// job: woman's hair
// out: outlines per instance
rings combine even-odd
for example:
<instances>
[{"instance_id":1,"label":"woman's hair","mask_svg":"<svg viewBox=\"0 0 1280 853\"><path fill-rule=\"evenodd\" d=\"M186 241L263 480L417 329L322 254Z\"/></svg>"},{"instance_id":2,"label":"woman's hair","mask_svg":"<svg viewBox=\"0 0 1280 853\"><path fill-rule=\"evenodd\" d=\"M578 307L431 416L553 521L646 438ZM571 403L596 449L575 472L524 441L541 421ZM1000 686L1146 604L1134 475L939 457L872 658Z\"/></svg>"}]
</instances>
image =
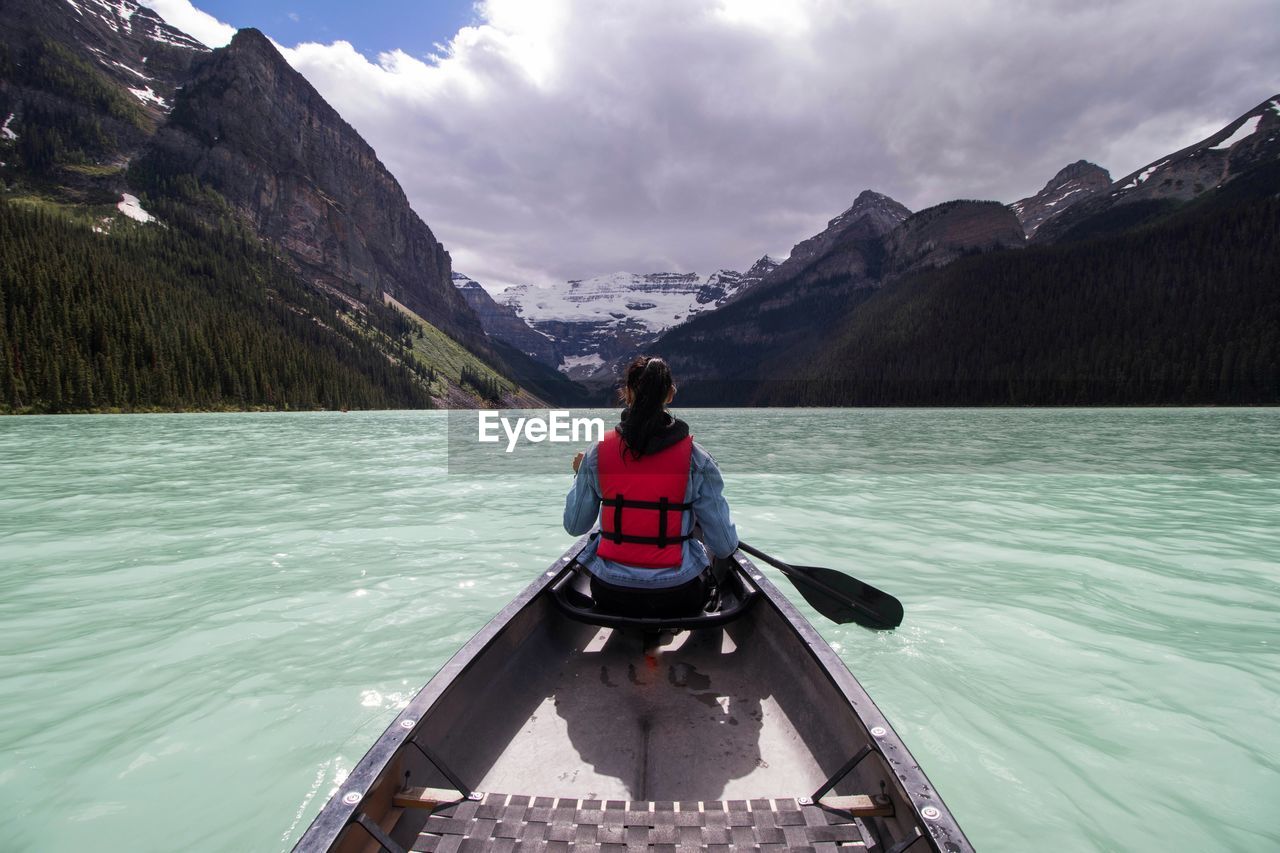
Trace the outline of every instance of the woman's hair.
<instances>
[{"instance_id":1,"label":"woman's hair","mask_svg":"<svg viewBox=\"0 0 1280 853\"><path fill-rule=\"evenodd\" d=\"M674 384L669 366L659 357L638 356L627 366L623 385L620 389L620 395L625 401L625 391L629 390L633 396L629 409L619 428L625 446L637 460L642 456L651 438L661 433L668 426L668 416L665 410L665 405Z\"/></svg>"}]
</instances>

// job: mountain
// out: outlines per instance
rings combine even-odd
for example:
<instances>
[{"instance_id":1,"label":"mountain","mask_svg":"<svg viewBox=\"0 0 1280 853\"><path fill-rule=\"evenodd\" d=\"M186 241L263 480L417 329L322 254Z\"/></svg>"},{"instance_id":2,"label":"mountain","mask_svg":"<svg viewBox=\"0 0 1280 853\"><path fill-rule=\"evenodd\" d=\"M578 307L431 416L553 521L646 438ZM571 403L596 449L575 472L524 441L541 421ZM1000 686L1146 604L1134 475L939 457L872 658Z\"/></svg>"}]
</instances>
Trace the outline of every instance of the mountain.
<instances>
[{"instance_id":1,"label":"mountain","mask_svg":"<svg viewBox=\"0 0 1280 853\"><path fill-rule=\"evenodd\" d=\"M1013 203L1009 206L1021 223L1027 237L1032 237L1043 222L1075 205L1107 190L1112 182L1107 170L1086 160L1080 160L1063 168L1036 194Z\"/></svg>"},{"instance_id":2,"label":"mountain","mask_svg":"<svg viewBox=\"0 0 1280 853\"><path fill-rule=\"evenodd\" d=\"M1036 231L1034 238L1037 243L1051 243L1086 238L1158 219L1184 203L1234 180L1257 165L1280 159L1280 95L1263 102L1205 139L1152 162L1115 182L1106 190L1047 219Z\"/></svg>"},{"instance_id":3,"label":"mountain","mask_svg":"<svg viewBox=\"0 0 1280 853\"><path fill-rule=\"evenodd\" d=\"M886 260L881 273L886 280L918 269L944 266L965 255L1010 248L1020 248L1026 243L1022 226L1012 211L998 202L961 200L944 203L918 212L905 219L887 235L885 242Z\"/></svg>"},{"instance_id":4,"label":"mountain","mask_svg":"<svg viewBox=\"0 0 1280 853\"><path fill-rule=\"evenodd\" d=\"M479 320L486 334L515 348L535 360L553 367L560 365L561 359L558 345L553 338L530 327L510 304L498 303L480 283L461 273L455 271L451 274L453 282Z\"/></svg>"},{"instance_id":5,"label":"mountain","mask_svg":"<svg viewBox=\"0 0 1280 853\"><path fill-rule=\"evenodd\" d=\"M806 303L794 294L801 270L779 281L783 268L732 305L667 332L654 346L674 364L685 402L780 405L1175 405L1280 403L1280 152L1280 97L1250 111L1201 143L1161 159L1097 193L1100 174L1085 164L1064 170L1036 198L1041 209L1070 190L1071 181L1088 182L1087 197L1042 220L1029 246L1020 237L1036 214L1033 204L1005 207L989 202L950 202L912 215L887 232L864 239L843 263L850 271L822 283L834 298ZM836 243L826 234L822 249Z\"/></svg>"},{"instance_id":6,"label":"mountain","mask_svg":"<svg viewBox=\"0 0 1280 853\"><path fill-rule=\"evenodd\" d=\"M673 363L686 404L845 405L1034 405L1280 403L1280 144L1280 98L1273 97L1201 142L1165 157L1111 184L1104 170L1082 161L1061 170L1037 195L1006 207L993 202L950 202L907 216L882 196L864 193L855 206L793 252L791 259L749 292L716 312L668 330L653 346Z\"/></svg>"},{"instance_id":7,"label":"mountain","mask_svg":"<svg viewBox=\"0 0 1280 853\"><path fill-rule=\"evenodd\" d=\"M680 377L716 383L715 399L734 400L739 394L733 382L752 386L760 361L817 339L824 335L827 322L842 315L846 307L867 297L879 283L886 258L886 237L912 215L906 207L884 195L867 189L840 215L830 220L822 232L797 244L784 262L718 310L670 329L651 346L669 360Z\"/></svg>"},{"instance_id":8,"label":"mountain","mask_svg":"<svg viewBox=\"0 0 1280 853\"><path fill-rule=\"evenodd\" d=\"M104 0L36 0L32 2L7 3L0 7L0 113L4 116L0 144L10 144L3 179L10 185L19 174L49 190L54 180L65 196L79 200L96 200L104 184L117 183L131 156L148 141L158 123L164 121L176 90L194 60L209 49L164 22L152 11L126 0L117 3Z\"/></svg>"},{"instance_id":9,"label":"mountain","mask_svg":"<svg viewBox=\"0 0 1280 853\"><path fill-rule=\"evenodd\" d=\"M370 147L257 30L241 30L227 47L210 51L132 0L35 0L0 6L0 181L17 228L56 233L51 214L98 234L99 255L77 258L78 275L92 277L119 248L110 240L138 240L160 253L182 248L209 268L235 268L244 283L210 295L200 316L165 315L180 324L215 327L233 313L252 327L258 359L293 348L279 343L281 334L313 353L269 383L219 382L173 394L158 388L210 380L208 365L186 378L163 375L133 384L128 394L112 396L109 372L122 369L62 325L50 325L42 338L31 327L46 320L50 308L27 298L53 292L32 289L15 267L3 283L6 332L37 348L6 366L16 377L0 407L23 411L57 409L69 399L93 399L95 407L406 406L542 402L522 389L570 387L561 376L490 338L452 281L449 255L410 206L401 188ZM133 350L158 333L149 314L136 324L116 314L120 322L104 333L112 349ZM185 288L189 281L155 276L164 268L130 252L153 288ZM364 380L337 379L343 352L349 353ZM65 387L68 376L94 383L92 395ZM126 283L115 279L104 299L125 299ZM172 232L173 245L156 235L139 236L147 228ZM223 253L235 251L254 261L247 266ZM275 370L256 363L252 369L276 376ZM31 364L41 364L39 376L25 374ZM27 264L44 268L38 255Z\"/></svg>"},{"instance_id":10,"label":"mountain","mask_svg":"<svg viewBox=\"0 0 1280 853\"><path fill-rule=\"evenodd\" d=\"M1273 405L1280 403L1280 165L1274 162L1243 169L1234 182L1205 193L1161 218L1091 238L971 256L946 267L917 272L880 291L845 316L806 361L755 385L747 400L772 405Z\"/></svg>"},{"instance_id":11,"label":"mountain","mask_svg":"<svg viewBox=\"0 0 1280 853\"><path fill-rule=\"evenodd\" d=\"M479 346L485 337L476 317L452 285L450 258L424 222L414 212L400 186L361 137L280 54L259 30L241 29L228 46L199 59L174 103L170 121L160 129L140 167L154 192L175 176L189 176L220 194L263 237L287 251L305 278L318 288L335 291L364 304L387 293L466 345Z\"/></svg>"},{"instance_id":12,"label":"mountain","mask_svg":"<svg viewBox=\"0 0 1280 853\"><path fill-rule=\"evenodd\" d=\"M660 332L689 318L717 309L759 281L777 265L767 256L756 262L746 274L722 269L703 277L695 273L620 273L569 281L564 289L534 287L525 285L510 288L498 297L530 327L556 343L559 368L572 378L587 378L598 372L613 376L613 363L646 347Z\"/></svg>"}]
</instances>

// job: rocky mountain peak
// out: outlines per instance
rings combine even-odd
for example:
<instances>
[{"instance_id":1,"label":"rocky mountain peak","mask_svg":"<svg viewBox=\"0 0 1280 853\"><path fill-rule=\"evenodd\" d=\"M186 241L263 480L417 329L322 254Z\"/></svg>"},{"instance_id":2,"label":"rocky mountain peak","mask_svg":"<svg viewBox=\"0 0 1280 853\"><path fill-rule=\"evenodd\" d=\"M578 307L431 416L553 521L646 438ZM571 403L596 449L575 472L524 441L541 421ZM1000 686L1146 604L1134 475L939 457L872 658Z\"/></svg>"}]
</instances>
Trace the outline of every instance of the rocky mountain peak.
<instances>
[{"instance_id":1,"label":"rocky mountain peak","mask_svg":"<svg viewBox=\"0 0 1280 853\"><path fill-rule=\"evenodd\" d=\"M1009 206L1021 224L1027 236L1032 236L1047 219L1060 213L1070 207L1104 192L1111 185L1111 178L1107 170L1091 162L1081 159L1062 168L1036 195L1019 200Z\"/></svg>"},{"instance_id":2,"label":"rocky mountain peak","mask_svg":"<svg viewBox=\"0 0 1280 853\"><path fill-rule=\"evenodd\" d=\"M943 203L914 214L895 230L886 242L886 271L894 276L917 269L943 266L966 254L1021 247L1026 243L1021 225L1009 208L995 201L958 200Z\"/></svg>"},{"instance_id":3,"label":"rocky mountain peak","mask_svg":"<svg viewBox=\"0 0 1280 853\"><path fill-rule=\"evenodd\" d=\"M1110 181L1109 172L1102 167L1087 160L1081 159L1062 168L1046 186L1046 188L1074 179L1094 179L1101 177Z\"/></svg>"},{"instance_id":4,"label":"rocky mountain peak","mask_svg":"<svg viewBox=\"0 0 1280 853\"><path fill-rule=\"evenodd\" d=\"M743 276L744 280L749 280L754 283L770 273L780 265L780 262L766 254L754 263Z\"/></svg>"},{"instance_id":5,"label":"rocky mountain peak","mask_svg":"<svg viewBox=\"0 0 1280 853\"><path fill-rule=\"evenodd\" d=\"M1085 222L1122 206L1145 202L1146 206L1131 209L1127 216L1130 222L1143 216L1156 215L1162 206L1184 202L1223 185L1261 165L1280 160L1280 94L1261 103L1201 141L1162 157L1118 180L1083 203L1073 204L1068 214L1056 213L1035 231L1036 243L1056 242L1073 233L1084 234L1088 232Z\"/></svg>"},{"instance_id":6,"label":"rocky mountain peak","mask_svg":"<svg viewBox=\"0 0 1280 853\"><path fill-rule=\"evenodd\" d=\"M793 275L828 254L839 245L851 240L880 238L894 229L911 214L910 210L892 198L871 190L864 190L847 210L829 221L824 231L795 245L788 259L781 264L771 279Z\"/></svg>"},{"instance_id":7,"label":"rocky mountain peak","mask_svg":"<svg viewBox=\"0 0 1280 853\"><path fill-rule=\"evenodd\" d=\"M841 214L828 222L828 230L840 228L868 216L876 226L886 226L887 231L908 217L911 211L889 196L866 188L859 194L852 205Z\"/></svg>"},{"instance_id":8,"label":"rocky mountain peak","mask_svg":"<svg viewBox=\"0 0 1280 853\"><path fill-rule=\"evenodd\" d=\"M278 53L267 37L258 29L251 27L247 27L238 30L234 35L231 41L227 46L231 51L249 49L262 51L270 55L278 57Z\"/></svg>"}]
</instances>

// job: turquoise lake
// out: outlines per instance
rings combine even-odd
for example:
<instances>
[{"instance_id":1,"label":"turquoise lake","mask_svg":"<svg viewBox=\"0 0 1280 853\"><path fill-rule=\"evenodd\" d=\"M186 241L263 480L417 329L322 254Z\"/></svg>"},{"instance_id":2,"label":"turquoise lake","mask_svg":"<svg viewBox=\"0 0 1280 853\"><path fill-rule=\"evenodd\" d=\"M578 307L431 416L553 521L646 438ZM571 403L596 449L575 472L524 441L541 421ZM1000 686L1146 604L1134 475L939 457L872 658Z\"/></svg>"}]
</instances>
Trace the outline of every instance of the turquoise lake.
<instances>
[{"instance_id":1,"label":"turquoise lake","mask_svg":"<svg viewBox=\"0 0 1280 853\"><path fill-rule=\"evenodd\" d=\"M574 444L472 460L447 434L445 412L27 417L0 418L0 849L7 851L286 851L366 748L436 669L573 540L559 526ZM885 712L979 850L1130 851L1280 850L1280 411L1274 410L677 410L721 464L739 533L755 546L790 561L841 568L900 597L907 611L903 627L887 634L829 624L793 596Z\"/></svg>"}]
</instances>

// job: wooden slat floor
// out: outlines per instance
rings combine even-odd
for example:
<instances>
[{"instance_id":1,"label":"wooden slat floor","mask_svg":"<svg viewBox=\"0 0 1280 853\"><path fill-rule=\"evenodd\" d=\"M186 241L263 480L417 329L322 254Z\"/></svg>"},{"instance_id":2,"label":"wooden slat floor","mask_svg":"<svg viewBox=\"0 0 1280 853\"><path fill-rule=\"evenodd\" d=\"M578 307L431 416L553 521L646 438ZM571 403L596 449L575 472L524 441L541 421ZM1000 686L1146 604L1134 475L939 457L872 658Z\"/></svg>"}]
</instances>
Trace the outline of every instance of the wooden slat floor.
<instances>
[{"instance_id":1,"label":"wooden slat floor","mask_svg":"<svg viewBox=\"0 0 1280 853\"><path fill-rule=\"evenodd\" d=\"M828 851L865 849L874 842L860 819L815 805L800 806L795 799L763 799L696 802L631 802L615 800L587 800L490 794L482 802L466 801L440 806L429 817L412 850L439 853L467 853L471 851L562 851L610 853L645 850L662 851L708 850L717 851Z\"/></svg>"}]
</instances>

